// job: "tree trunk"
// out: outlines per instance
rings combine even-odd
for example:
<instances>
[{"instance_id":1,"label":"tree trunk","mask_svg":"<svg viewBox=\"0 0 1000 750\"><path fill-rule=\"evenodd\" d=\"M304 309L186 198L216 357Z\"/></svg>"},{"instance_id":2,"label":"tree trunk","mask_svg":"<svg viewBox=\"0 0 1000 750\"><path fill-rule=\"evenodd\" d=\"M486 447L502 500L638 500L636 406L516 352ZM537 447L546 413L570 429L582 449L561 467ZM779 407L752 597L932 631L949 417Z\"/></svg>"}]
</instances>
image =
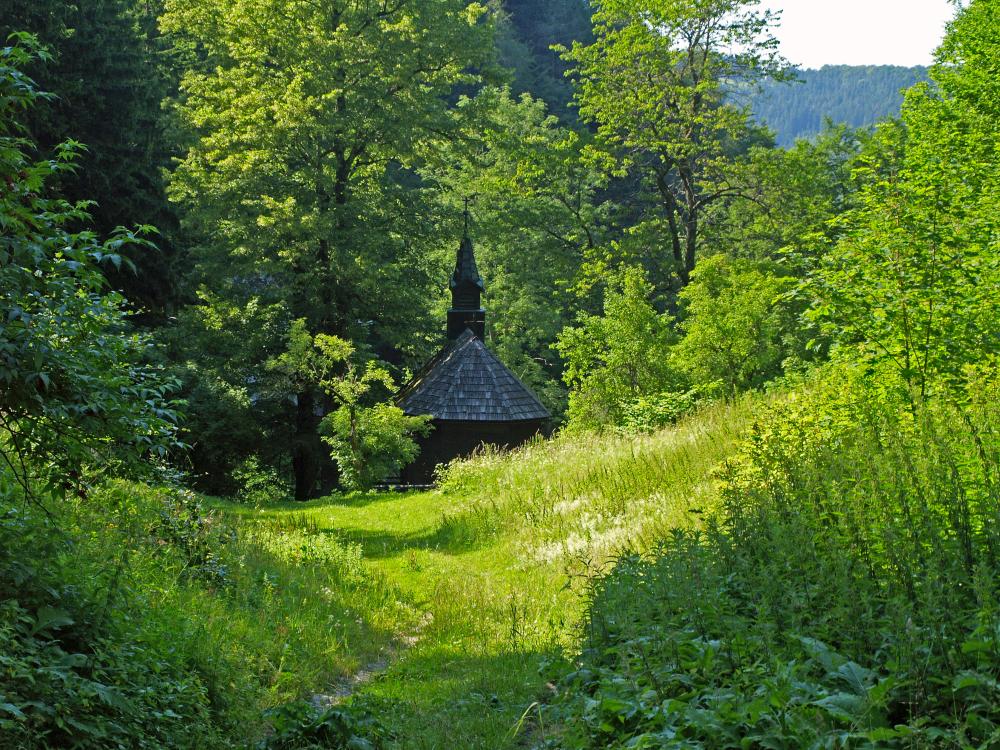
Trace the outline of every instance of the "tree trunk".
<instances>
[{"instance_id":1,"label":"tree trunk","mask_svg":"<svg viewBox=\"0 0 1000 750\"><path fill-rule=\"evenodd\" d=\"M685 246L684 257L680 272L682 285L686 286L690 283L691 273L695 269L698 232L699 214L701 207L695 181L695 172L693 167L687 167L681 170L681 180L683 187L683 197L685 209L684 222L684 234Z\"/></svg>"},{"instance_id":2,"label":"tree trunk","mask_svg":"<svg viewBox=\"0 0 1000 750\"><path fill-rule=\"evenodd\" d=\"M690 282L691 274L695 267L696 263L697 234L698 226L698 216L696 208L690 214L685 226L685 253L684 262L681 269L681 278L682 282L685 286Z\"/></svg>"},{"instance_id":3,"label":"tree trunk","mask_svg":"<svg viewBox=\"0 0 1000 750\"><path fill-rule=\"evenodd\" d=\"M314 412L314 398L312 393L305 392L297 394L296 420L296 432L292 446L292 463L295 482L295 500L302 501L310 499L315 490L320 471L320 446L316 418Z\"/></svg>"}]
</instances>

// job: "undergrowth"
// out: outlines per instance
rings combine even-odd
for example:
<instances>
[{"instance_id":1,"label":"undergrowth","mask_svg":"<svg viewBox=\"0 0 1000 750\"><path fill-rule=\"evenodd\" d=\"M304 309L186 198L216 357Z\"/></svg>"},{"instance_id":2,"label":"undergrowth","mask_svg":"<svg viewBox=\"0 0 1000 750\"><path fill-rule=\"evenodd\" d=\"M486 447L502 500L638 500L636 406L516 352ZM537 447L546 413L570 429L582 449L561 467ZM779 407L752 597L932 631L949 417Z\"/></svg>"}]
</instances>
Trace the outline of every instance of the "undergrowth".
<instances>
[{"instance_id":1,"label":"undergrowth","mask_svg":"<svg viewBox=\"0 0 1000 750\"><path fill-rule=\"evenodd\" d=\"M1000 612L997 605L1000 532L1000 379L994 367L971 372L964 390L953 398L920 403L890 390L876 377L837 367L820 382L758 415L750 440L720 471L720 505L701 529L677 529L650 555L623 555L614 571L592 585L584 653L540 723L551 731L540 746L567 748L995 748L1000 741Z\"/></svg>"},{"instance_id":2,"label":"undergrowth","mask_svg":"<svg viewBox=\"0 0 1000 750\"><path fill-rule=\"evenodd\" d=\"M11 497L4 500L0 524L0 746L27 750L56 747L201 748L249 746L265 736L284 737L281 748L314 747L306 726L295 745L284 707L328 689L393 641L399 623L413 616L385 580L363 566L359 549L303 522L222 518L189 492L113 482L85 499L44 510ZM369 719L344 709L338 719L360 743ZM332 717L310 716L310 722L329 723Z\"/></svg>"}]
</instances>

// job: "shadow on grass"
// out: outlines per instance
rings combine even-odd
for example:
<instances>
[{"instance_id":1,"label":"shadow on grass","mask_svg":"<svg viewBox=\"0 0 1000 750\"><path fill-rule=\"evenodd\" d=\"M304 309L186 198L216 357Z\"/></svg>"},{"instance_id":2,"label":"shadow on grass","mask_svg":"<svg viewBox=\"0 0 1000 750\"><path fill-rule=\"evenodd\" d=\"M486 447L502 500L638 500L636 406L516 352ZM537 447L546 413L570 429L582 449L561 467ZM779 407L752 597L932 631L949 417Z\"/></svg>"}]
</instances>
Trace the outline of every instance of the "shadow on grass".
<instances>
[{"instance_id":1,"label":"shadow on grass","mask_svg":"<svg viewBox=\"0 0 1000 750\"><path fill-rule=\"evenodd\" d=\"M384 559L409 550L424 550L453 551L440 545L438 530L428 533L409 533L386 530L371 530L346 527L339 527L331 529L319 529L319 533L329 534L342 541L361 545L364 557L372 559Z\"/></svg>"},{"instance_id":2,"label":"shadow on grass","mask_svg":"<svg viewBox=\"0 0 1000 750\"><path fill-rule=\"evenodd\" d=\"M362 508L381 503L392 502L418 497L426 493L422 491L407 491L387 492L354 492L330 495L303 502L287 502L281 504L282 509L287 510L303 509L310 510L321 509L325 507Z\"/></svg>"},{"instance_id":3,"label":"shadow on grass","mask_svg":"<svg viewBox=\"0 0 1000 750\"><path fill-rule=\"evenodd\" d=\"M524 747L526 736L535 732L535 707L553 696L546 676L539 673L543 664L565 665L563 657L557 649L546 650L506 651L490 655L463 654L459 648L444 645L417 649L392 666L357 695L354 701L372 712L396 736L392 747L419 750L479 750Z\"/></svg>"},{"instance_id":4,"label":"shadow on grass","mask_svg":"<svg viewBox=\"0 0 1000 750\"><path fill-rule=\"evenodd\" d=\"M451 517L439 522L432 531L410 532L403 532L386 529L361 529L348 526L339 526L335 528L320 528L317 532L330 534L343 541L360 544L365 557L373 559L384 559L409 550L431 550L442 553L458 555L480 549L494 543L498 535L467 533L462 525L453 523Z\"/></svg>"},{"instance_id":5,"label":"shadow on grass","mask_svg":"<svg viewBox=\"0 0 1000 750\"><path fill-rule=\"evenodd\" d=\"M210 496L202 496L210 507L223 510L234 515L252 517L265 517L305 511L314 511L326 508L363 508L383 503L389 503L408 498L416 498L425 493L418 491L410 492L374 492L370 493L354 492L343 494L334 494L305 501L288 500L260 505L247 504L220 497Z\"/></svg>"}]
</instances>

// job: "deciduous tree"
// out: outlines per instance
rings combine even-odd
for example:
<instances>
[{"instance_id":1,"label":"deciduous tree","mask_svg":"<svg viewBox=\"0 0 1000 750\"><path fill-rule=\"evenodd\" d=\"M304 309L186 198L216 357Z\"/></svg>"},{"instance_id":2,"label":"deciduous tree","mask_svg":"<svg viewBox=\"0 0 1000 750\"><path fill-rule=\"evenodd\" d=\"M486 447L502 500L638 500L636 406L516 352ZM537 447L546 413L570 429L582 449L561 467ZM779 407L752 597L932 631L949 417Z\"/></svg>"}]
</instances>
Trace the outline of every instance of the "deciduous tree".
<instances>
[{"instance_id":1,"label":"deciduous tree","mask_svg":"<svg viewBox=\"0 0 1000 750\"><path fill-rule=\"evenodd\" d=\"M1000 81L996 72L1000 54L1000 4L995 0L977 0L959 11L940 50L930 76L936 85L920 85L907 92L901 126L883 125L869 157L858 166L865 181L856 208L842 217L844 233L812 280L816 301L813 313L840 342L869 361L890 366L917 398L961 383L966 365L988 361L1000 351L998 332L1000 275L1000 173L995 156L1000 148Z\"/></svg>"},{"instance_id":2,"label":"deciduous tree","mask_svg":"<svg viewBox=\"0 0 1000 750\"><path fill-rule=\"evenodd\" d=\"M653 290L641 268L630 268L609 286L605 294L603 315L581 315L575 326L568 327L560 334L557 347L566 363L564 380L571 388L568 414L572 425L580 427L595 427L620 424L630 404L643 397L674 389L682 382L682 377L669 361L669 348L676 340L671 318L654 307L651 298Z\"/></svg>"},{"instance_id":3,"label":"deciduous tree","mask_svg":"<svg viewBox=\"0 0 1000 750\"><path fill-rule=\"evenodd\" d=\"M731 166L737 150L755 137L747 111L736 103L739 92L767 77L784 77L786 68L770 30L776 15L756 10L757 0L600 0L594 15L595 41L591 44L576 43L564 56L575 65L573 73L578 85L576 99L583 121L595 124L603 144L621 159L622 169L637 169L645 186L656 198L660 230L666 232L666 243L679 282L686 285L696 264L703 214L714 202L742 194L743 188Z\"/></svg>"},{"instance_id":4,"label":"deciduous tree","mask_svg":"<svg viewBox=\"0 0 1000 750\"><path fill-rule=\"evenodd\" d=\"M200 283L226 299L282 305L289 320L303 318L312 333L334 334L383 346L406 346L425 317L433 266L427 249L436 227L425 222L420 193L407 169L419 145L450 127L448 98L456 86L476 81L471 71L490 49L490 27L484 6L459 0L167 0L161 25L181 45L193 46L201 60L183 78L178 106L194 140L171 180L171 196L186 208L185 223L199 240L193 251ZM319 456L317 392L309 387L294 396L296 498L306 498L315 490Z\"/></svg>"}]
</instances>

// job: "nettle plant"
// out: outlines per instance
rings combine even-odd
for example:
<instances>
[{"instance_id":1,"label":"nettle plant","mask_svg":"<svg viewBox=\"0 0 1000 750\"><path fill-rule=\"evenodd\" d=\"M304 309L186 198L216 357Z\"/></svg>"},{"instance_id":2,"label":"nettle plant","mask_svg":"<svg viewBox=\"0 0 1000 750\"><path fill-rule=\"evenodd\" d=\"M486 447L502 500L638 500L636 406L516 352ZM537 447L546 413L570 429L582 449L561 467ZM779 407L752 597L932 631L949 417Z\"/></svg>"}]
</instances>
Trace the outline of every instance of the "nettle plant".
<instances>
[{"instance_id":1,"label":"nettle plant","mask_svg":"<svg viewBox=\"0 0 1000 750\"><path fill-rule=\"evenodd\" d=\"M151 247L144 237L152 228L119 229L103 242L92 231L75 229L88 222L88 202L72 204L50 195L50 182L59 174L72 170L83 145L70 141L57 146L50 159L32 160L36 147L28 138L18 116L46 97L21 70L34 61L49 57L32 36L18 33L0 51L0 311L0 482L2 491L18 491L32 499L74 492L83 494L94 478L112 471L119 476L150 467L149 458L163 458L175 444L176 404L169 399L175 383L141 360L149 344L144 337L129 330L125 299L107 288L102 266L130 266L123 254L129 247Z\"/></svg>"}]
</instances>

